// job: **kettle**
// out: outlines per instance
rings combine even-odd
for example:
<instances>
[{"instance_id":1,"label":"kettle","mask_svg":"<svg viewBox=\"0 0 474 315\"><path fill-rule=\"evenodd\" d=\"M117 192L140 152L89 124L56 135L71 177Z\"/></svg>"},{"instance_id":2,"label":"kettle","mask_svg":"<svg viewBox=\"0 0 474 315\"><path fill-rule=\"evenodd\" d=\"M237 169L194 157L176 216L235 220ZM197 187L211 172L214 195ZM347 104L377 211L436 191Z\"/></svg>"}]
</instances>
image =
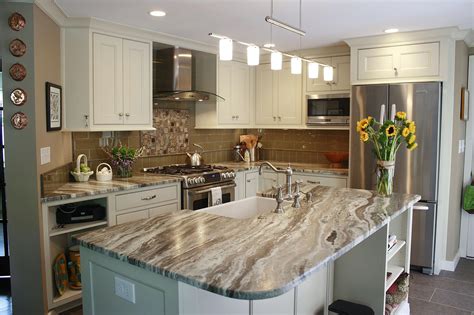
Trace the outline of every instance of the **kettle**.
<instances>
[{"instance_id":1,"label":"kettle","mask_svg":"<svg viewBox=\"0 0 474 315\"><path fill-rule=\"evenodd\" d=\"M203 160L200 154L196 151L192 154L186 152L186 154L188 157L189 158L187 162L188 162L188 165L195 166L201 166L203 162ZM192 144L196 147L201 149L201 154L203 150L203 147L198 144Z\"/></svg>"}]
</instances>

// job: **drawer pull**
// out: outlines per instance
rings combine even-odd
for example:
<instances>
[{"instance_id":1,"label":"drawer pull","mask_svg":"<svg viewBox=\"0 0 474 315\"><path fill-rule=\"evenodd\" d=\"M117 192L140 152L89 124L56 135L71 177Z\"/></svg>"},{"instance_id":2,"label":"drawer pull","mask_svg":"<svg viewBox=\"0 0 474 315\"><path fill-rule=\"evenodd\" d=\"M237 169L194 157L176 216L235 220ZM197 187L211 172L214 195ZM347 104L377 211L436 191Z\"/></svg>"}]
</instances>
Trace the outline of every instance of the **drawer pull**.
<instances>
[{"instance_id":1,"label":"drawer pull","mask_svg":"<svg viewBox=\"0 0 474 315\"><path fill-rule=\"evenodd\" d=\"M320 181L314 181L308 180L307 183L312 184L321 184Z\"/></svg>"},{"instance_id":2,"label":"drawer pull","mask_svg":"<svg viewBox=\"0 0 474 315\"><path fill-rule=\"evenodd\" d=\"M143 201L155 199L157 196L156 194L154 195L142 198L141 200L145 200Z\"/></svg>"},{"instance_id":3,"label":"drawer pull","mask_svg":"<svg viewBox=\"0 0 474 315\"><path fill-rule=\"evenodd\" d=\"M429 209L429 207L427 206L415 206L417 205L413 206L413 209L416 210L428 211Z\"/></svg>"}]
</instances>

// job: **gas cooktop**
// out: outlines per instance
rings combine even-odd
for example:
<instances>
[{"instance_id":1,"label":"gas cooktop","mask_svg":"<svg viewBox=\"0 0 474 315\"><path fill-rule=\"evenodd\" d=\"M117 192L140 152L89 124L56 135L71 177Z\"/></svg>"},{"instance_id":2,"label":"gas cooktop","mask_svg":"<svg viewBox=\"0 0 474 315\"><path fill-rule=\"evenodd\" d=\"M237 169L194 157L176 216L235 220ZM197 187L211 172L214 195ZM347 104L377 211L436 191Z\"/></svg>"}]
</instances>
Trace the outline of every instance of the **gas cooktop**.
<instances>
[{"instance_id":1,"label":"gas cooktop","mask_svg":"<svg viewBox=\"0 0 474 315\"><path fill-rule=\"evenodd\" d=\"M162 174L178 176L183 178L183 187L186 188L202 186L232 180L236 177L234 171L226 167L222 166L210 165L192 166L181 164L171 165L146 168L143 169L144 172L149 173Z\"/></svg>"}]
</instances>

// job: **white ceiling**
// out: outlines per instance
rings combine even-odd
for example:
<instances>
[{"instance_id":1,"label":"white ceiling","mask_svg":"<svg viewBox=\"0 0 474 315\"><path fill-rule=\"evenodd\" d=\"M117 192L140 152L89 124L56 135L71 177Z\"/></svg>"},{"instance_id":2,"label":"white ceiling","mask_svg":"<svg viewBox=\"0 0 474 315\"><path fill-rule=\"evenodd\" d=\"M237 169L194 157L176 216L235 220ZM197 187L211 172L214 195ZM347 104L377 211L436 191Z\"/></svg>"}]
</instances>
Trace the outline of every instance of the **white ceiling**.
<instances>
[{"instance_id":1,"label":"white ceiling","mask_svg":"<svg viewBox=\"0 0 474 315\"><path fill-rule=\"evenodd\" d=\"M54 1L69 17L93 17L190 39L209 44L216 44L216 39L210 38L207 34L212 32L228 36L232 38L261 45L270 41L270 27L264 20L265 15L270 15L270 0L58 0ZM402 31L408 31L456 26L462 29L474 28L474 0L302 0L302 28L308 33L302 40L302 48L313 48L341 43L343 39L371 35L383 34L383 30L389 28L398 28ZM274 17L297 27L299 13L298 0L274 0ZM281 51L299 49L299 40L297 35L274 27L273 40ZM152 10L163 10L168 14L162 18L152 17L147 13Z\"/></svg>"}]
</instances>

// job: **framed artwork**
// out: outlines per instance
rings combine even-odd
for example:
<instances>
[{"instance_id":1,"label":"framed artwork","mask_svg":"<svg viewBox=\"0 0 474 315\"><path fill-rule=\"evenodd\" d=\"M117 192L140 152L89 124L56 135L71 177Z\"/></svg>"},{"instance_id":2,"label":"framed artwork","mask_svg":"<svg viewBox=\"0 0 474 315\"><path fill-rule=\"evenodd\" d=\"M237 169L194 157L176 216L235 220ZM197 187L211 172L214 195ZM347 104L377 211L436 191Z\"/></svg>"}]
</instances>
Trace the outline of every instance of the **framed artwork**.
<instances>
[{"instance_id":1,"label":"framed artwork","mask_svg":"<svg viewBox=\"0 0 474 315\"><path fill-rule=\"evenodd\" d=\"M462 87L461 92L461 101L460 118L461 120L465 120L465 121L469 119L469 92L466 88Z\"/></svg>"},{"instance_id":2,"label":"framed artwork","mask_svg":"<svg viewBox=\"0 0 474 315\"><path fill-rule=\"evenodd\" d=\"M46 82L46 111L47 127L47 131L57 131L62 129L62 90L61 86L48 82Z\"/></svg>"}]
</instances>

